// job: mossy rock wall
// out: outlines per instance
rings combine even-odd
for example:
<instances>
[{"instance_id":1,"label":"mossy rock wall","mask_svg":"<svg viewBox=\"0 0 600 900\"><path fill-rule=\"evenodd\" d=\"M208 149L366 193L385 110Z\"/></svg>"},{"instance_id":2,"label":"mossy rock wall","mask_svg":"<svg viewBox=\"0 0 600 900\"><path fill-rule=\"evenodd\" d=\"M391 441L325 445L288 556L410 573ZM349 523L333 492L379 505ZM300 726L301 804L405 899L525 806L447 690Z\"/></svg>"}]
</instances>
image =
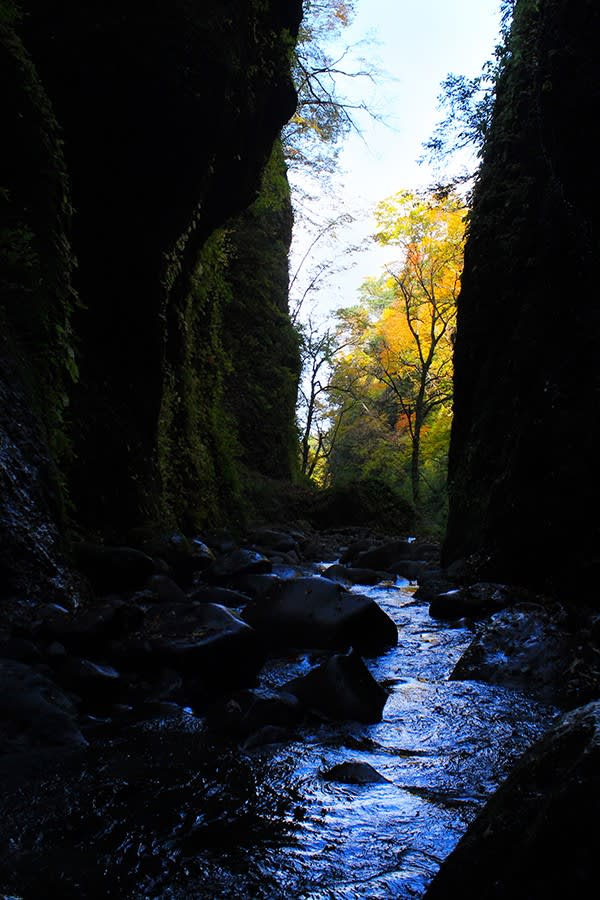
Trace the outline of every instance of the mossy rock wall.
<instances>
[{"instance_id":1,"label":"mossy rock wall","mask_svg":"<svg viewBox=\"0 0 600 900\"><path fill-rule=\"evenodd\" d=\"M242 525L246 514L252 515L252 482L260 475L291 481L296 473L298 444L295 426L295 404L300 367L298 336L288 315L288 258L292 226L290 192L281 145L277 141L263 175L260 195L250 207L213 234L199 256L186 301L170 329L167 347L167 384L162 401L159 433L160 469L167 511L188 531L226 522Z\"/></svg>"},{"instance_id":2,"label":"mossy rock wall","mask_svg":"<svg viewBox=\"0 0 600 900\"><path fill-rule=\"evenodd\" d=\"M246 406L233 390L254 390L253 377L280 368L272 388L283 400L273 419L276 452L260 461L267 473L291 474L295 345L286 310L287 252L291 222L285 172L279 149L267 167L281 128L293 111L296 99L289 72L291 50L301 15L301 0L228 0L81 3L24 1L20 6L2 1L0 7L3 144L0 202L2 270L0 376L3 493L0 499L0 548L9 547L0 574L8 592L15 589L16 544L31 550L37 539L25 538L29 522L46 522L53 549L68 523L77 533L120 542L138 528L216 524L237 517L244 494L245 465L253 465L258 424L242 421ZM258 242L271 241L270 271L260 289L235 273L238 259L256 259L251 230L265 226ZM252 360L232 328L275 330L266 342L290 363ZM20 503L23 533L16 537L13 513ZM246 223L237 217L257 200Z\"/></svg>"},{"instance_id":3,"label":"mossy rock wall","mask_svg":"<svg viewBox=\"0 0 600 900\"><path fill-rule=\"evenodd\" d=\"M2 165L0 173L0 597L18 593L30 598L39 594L46 599L77 600L80 590L61 560L65 547L63 531L66 520L64 475L70 456L68 433L69 394L77 375L71 317L77 300L73 287L74 256L69 241L70 213L69 183L63 154L60 130L52 106L35 67L13 27L17 19L11 4L1 3L0 8L0 82L2 86Z\"/></svg>"},{"instance_id":4,"label":"mossy rock wall","mask_svg":"<svg viewBox=\"0 0 600 900\"><path fill-rule=\"evenodd\" d=\"M96 2L46 4L29 0L21 32L55 108L64 136L64 152L72 182L74 217L73 242L79 264L76 281L84 306L74 319L80 342L80 377L73 401L76 420L71 491L79 520L85 528L113 538L133 527L166 517L159 458L159 430L166 395L173 391L173 355L181 345L181 329L189 319L189 302L204 304L195 327L210 346L219 314L205 297L191 301L203 249L212 233L256 198L262 172L278 132L295 107L295 95L289 78L289 53L301 14L300 3L254 0L236 3L219 0L132 3ZM198 423L214 413L213 380L189 371L186 379L202 378L204 410L198 411ZM202 472L210 495L211 467L193 462Z\"/></svg>"},{"instance_id":5,"label":"mossy rock wall","mask_svg":"<svg viewBox=\"0 0 600 900\"><path fill-rule=\"evenodd\" d=\"M301 366L298 333L292 326L288 312L289 252L292 235L293 217L285 163L281 146L278 142L265 172L262 191L256 202L235 221L230 236L229 278L235 301L227 311L224 339L231 363L225 383L226 403L238 426L242 448L241 461L248 470L275 478L291 479L298 473L298 436L295 424L295 412L298 384Z\"/></svg>"},{"instance_id":6,"label":"mossy rock wall","mask_svg":"<svg viewBox=\"0 0 600 900\"><path fill-rule=\"evenodd\" d=\"M528 583L583 602L597 602L600 553L598 451L597 424L600 418L600 303L598 295L600 252L598 188L595 173L596 147L589 130L600 106L600 7L589 0L518 0L505 72L499 85L494 117L474 198L459 306L455 359L455 412L450 455L450 508L444 561L476 554L487 577Z\"/></svg>"}]
</instances>

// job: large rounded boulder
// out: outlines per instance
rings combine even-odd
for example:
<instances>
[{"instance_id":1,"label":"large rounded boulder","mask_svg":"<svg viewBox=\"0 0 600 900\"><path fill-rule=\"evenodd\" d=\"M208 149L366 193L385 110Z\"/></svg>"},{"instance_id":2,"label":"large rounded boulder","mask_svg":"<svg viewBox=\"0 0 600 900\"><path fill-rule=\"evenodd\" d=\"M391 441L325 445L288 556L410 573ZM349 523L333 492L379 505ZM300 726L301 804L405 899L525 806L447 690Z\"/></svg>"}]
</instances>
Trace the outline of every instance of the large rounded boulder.
<instances>
[{"instance_id":1,"label":"large rounded boulder","mask_svg":"<svg viewBox=\"0 0 600 900\"><path fill-rule=\"evenodd\" d=\"M345 650L351 647L364 655L376 655L396 645L398 640L397 628L394 622L371 598L350 592L338 583L326 578L311 576L278 583L265 595L252 601L242 613L243 619L257 630L270 648L312 648Z\"/></svg>"},{"instance_id":2,"label":"large rounded boulder","mask_svg":"<svg viewBox=\"0 0 600 900\"><path fill-rule=\"evenodd\" d=\"M49 762L57 756L87 748L87 742L79 730L76 707L70 697L55 683L32 667L10 660L0 660L0 777L21 777L24 773L44 771Z\"/></svg>"},{"instance_id":3,"label":"large rounded boulder","mask_svg":"<svg viewBox=\"0 0 600 900\"><path fill-rule=\"evenodd\" d=\"M247 686L253 683L264 661L262 647L255 631L231 610L219 604L204 602L183 604L161 604L147 612L142 628L119 645L112 648L116 658L146 670L157 671L163 666L182 673L188 681L193 679L196 695L204 697L217 696L232 688Z\"/></svg>"},{"instance_id":4,"label":"large rounded boulder","mask_svg":"<svg viewBox=\"0 0 600 900\"><path fill-rule=\"evenodd\" d=\"M384 688L376 682L364 662L356 651L352 650L345 654L335 654L307 674L292 680L285 685L284 690L298 699L307 710L323 717L336 720L353 720L365 723L375 723L381 720L385 704L388 696Z\"/></svg>"}]
</instances>

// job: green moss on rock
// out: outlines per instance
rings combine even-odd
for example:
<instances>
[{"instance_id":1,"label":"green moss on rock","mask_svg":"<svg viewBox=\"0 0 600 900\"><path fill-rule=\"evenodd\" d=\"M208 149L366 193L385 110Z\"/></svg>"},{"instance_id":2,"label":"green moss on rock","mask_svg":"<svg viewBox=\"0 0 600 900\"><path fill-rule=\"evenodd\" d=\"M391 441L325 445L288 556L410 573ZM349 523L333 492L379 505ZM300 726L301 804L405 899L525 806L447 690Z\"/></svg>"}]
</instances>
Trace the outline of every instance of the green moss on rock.
<instances>
[{"instance_id":1,"label":"green moss on rock","mask_svg":"<svg viewBox=\"0 0 600 900\"><path fill-rule=\"evenodd\" d=\"M72 282L75 262L69 239L71 211L69 183L63 153L62 136L51 104L41 84L34 66L17 35L3 20L10 17L3 15L0 21L0 80L4 86L2 107L3 137L3 170L0 176L0 323L2 327L3 350L16 361L37 412L46 428L50 445L59 459L69 444L65 423L70 387L78 376L72 315L77 301Z\"/></svg>"},{"instance_id":2,"label":"green moss on rock","mask_svg":"<svg viewBox=\"0 0 600 900\"><path fill-rule=\"evenodd\" d=\"M220 466L232 471L225 482L235 482L226 413L219 400L221 374L212 371L224 361L216 336L224 301L209 284L196 291L206 243L212 233L256 199L263 168L280 129L295 107L295 94L289 74L289 50L301 16L301 1L283 4L275 0L207 0L201 4L186 0L121 3L111 0L101 5L88 0L74 6L66 0L50 5L37 0L26 0L21 31L63 129L65 157L72 183L75 213L73 239L79 263L76 283L84 305L73 320L80 344L80 379L72 400L76 419L74 464L69 474L77 515L83 528L114 540L148 521L159 521L168 509L187 522L198 517L190 511L201 502L196 486L188 496L182 471L198 471L191 485L202 483L206 512L218 509ZM165 468L165 456L171 446L180 456ZM176 431L166 440L164 424L168 419ZM195 339L181 332L191 326Z\"/></svg>"},{"instance_id":3,"label":"green moss on rock","mask_svg":"<svg viewBox=\"0 0 600 900\"><path fill-rule=\"evenodd\" d=\"M227 232L221 229L211 237L201 252L189 292L172 323L166 354L166 378L159 425L159 454L164 506L163 516L191 532L207 525L223 524L228 512L239 503L239 480L236 468L237 444L235 424L226 409L223 399L223 380L231 365L222 344L226 310L232 299L231 290L226 278L229 252Z\"/></svg>"},{"instance_id":4,"label":"green moss on rock","mask_svg":"<svg viewBox=\"0 0 600 900\"><path fill-rule=\"evenodd\" d=\"M5 90L2 99L4 168L0 176L0 252L2 259L0 314L1 548L0 577L13 587L12 572L31 556L36 571L35 542L48 559L46 585L53 576L61 507L70 493L74 529L110 543L169 525L192 530L238 520L248 511L248 465L258 461L268 471L291 472L296 346L286 315L287 251L290 225L289 198L280 154L270 166L263 193L246 223L232 221L259 197L263 172L281 128L294 109L296 98L290 76L290 51L301 17L301 0L236 0L117 2L22 0L22 13L8 0L0 3L0 73ZM239 268L253 260L265 268L265 278L240 288ZM240 331L261 330L261 358L254 357L251 335L246 346ZM263 423L263 433L235 392L242 387ZM263 452L271 425L275 429L270 458ZM273 240L271 256L261 245Z\"/></svg>"},{"instance_id":5,"label":"green moss on rock","mask_svg":"<svg viewBox=\"0 0 600 900\"><path fill-rule=\"evenodd\" d=\"M202 250L185 299L172 319L167 346L167 382L163 398L159 433L160 467L167 515L188 530L218 524L242 525L248 516L253 517L254 493L250 483L259 475L287 479L294 477L297 454L297 437L294 425L295 398L300 367L297 335L288 316L288 256L292 223L289 187L281 148L278 143L264 172L261 191L253 205L212 236Z\"/></svg>"},{"instance_id":6,"label":"green moss on rock","mask_svg":"<svg viewBox=\"0 0 600 900\"><path fill-rule=\"evenodd\" d=\"M233 301L227 313L227 326L224 337L231 366L226 378L226 402L237 424L242 461L247 468L270 477L290 479L297 474L298 440L295 424L295 407L300 370L299 337L290 320L288 308L288 263L293 221L286 167L281 146L277 143L264 174L262 190L256 202L233 223L230 235L231 250L229 272Z\"/></svg>"}]
</instances>

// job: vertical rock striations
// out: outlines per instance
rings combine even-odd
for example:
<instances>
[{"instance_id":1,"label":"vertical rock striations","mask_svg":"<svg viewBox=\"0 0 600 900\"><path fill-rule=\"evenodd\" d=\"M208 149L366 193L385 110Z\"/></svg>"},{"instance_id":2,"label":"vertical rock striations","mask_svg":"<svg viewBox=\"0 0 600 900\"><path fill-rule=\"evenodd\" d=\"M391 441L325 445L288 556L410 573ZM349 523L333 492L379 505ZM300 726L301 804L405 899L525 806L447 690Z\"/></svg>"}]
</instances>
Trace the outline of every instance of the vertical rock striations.
<instances>
[{"instance_id":1,"label":"vertical rock striations","mask_svg":"<svg viewBox=\"0 0 600 900\"><path fill-rule=\"evenodd\" d=\"M77 599L79 590L60 561L65 546L60 534L64 522L62 466L66 466L69 448L66 430L69 391L76 373L71 323L75 299L72 283L75 262L69 241L70 210L69 187L59 127L50 101L33 64L13 27L17 15L4 4L0 5L0 80L3 86L2 107L2 165L0 173L0 597L22 592L27 598L40 593L47 599Z\"/></svg>"},{"instance_id":2,"label":"vertical rock striations","mask_svg":"<svg viewBox=\"0 0 600 900\"><path fill-rule=\"evenodd\" d=\"M596 597L600 565L598 426L600 415L600 372L597 361L600 338L600 307L597 276L600 259L598 190L594 173L596 149L589 130L600 109L600 7L589 0L518 0L505 69L498 87L494 116L474 197L460 301L455 357L455 414L450 453L450 514L444 553L446 563L475 554L486 577L529 583L586 602Z\"/></svg>"}]
</instances>

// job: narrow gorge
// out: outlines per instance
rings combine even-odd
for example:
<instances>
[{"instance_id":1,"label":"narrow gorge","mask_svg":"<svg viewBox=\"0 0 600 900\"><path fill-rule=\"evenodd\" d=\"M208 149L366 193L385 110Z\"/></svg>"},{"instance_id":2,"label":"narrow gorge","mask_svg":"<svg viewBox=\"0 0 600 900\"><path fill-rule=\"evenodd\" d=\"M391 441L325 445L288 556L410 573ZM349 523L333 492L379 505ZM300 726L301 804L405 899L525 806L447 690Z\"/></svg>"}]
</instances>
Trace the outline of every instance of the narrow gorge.
<instances>
[{"instance_id":1,"label":"narrow gorge","mask_svg":"<svg viewBox=\"0 0 600 900\"><path fill-rule=\"evenodd\" d=\"M600 306L594 285L600 254L593 129L600 98L600 10L592 0L515 0L509 32L469 214L454 347L453 419L449 457L447 526L441 539L422 528L414 507L367 483L319 491L302 476L296 401L302 372L301 335L289 311L289 258L294 220L282 130L298 108L292 61L308 0L263 0L81 1L0 0L0 61L3 133L0 190L0 779L2 790L0 896L22 900L57 898L451 898L519 900L594 896L600 789L600 535L594 512L600 499L596 454L600 416Z\"/></svg>"}]
</instances>

